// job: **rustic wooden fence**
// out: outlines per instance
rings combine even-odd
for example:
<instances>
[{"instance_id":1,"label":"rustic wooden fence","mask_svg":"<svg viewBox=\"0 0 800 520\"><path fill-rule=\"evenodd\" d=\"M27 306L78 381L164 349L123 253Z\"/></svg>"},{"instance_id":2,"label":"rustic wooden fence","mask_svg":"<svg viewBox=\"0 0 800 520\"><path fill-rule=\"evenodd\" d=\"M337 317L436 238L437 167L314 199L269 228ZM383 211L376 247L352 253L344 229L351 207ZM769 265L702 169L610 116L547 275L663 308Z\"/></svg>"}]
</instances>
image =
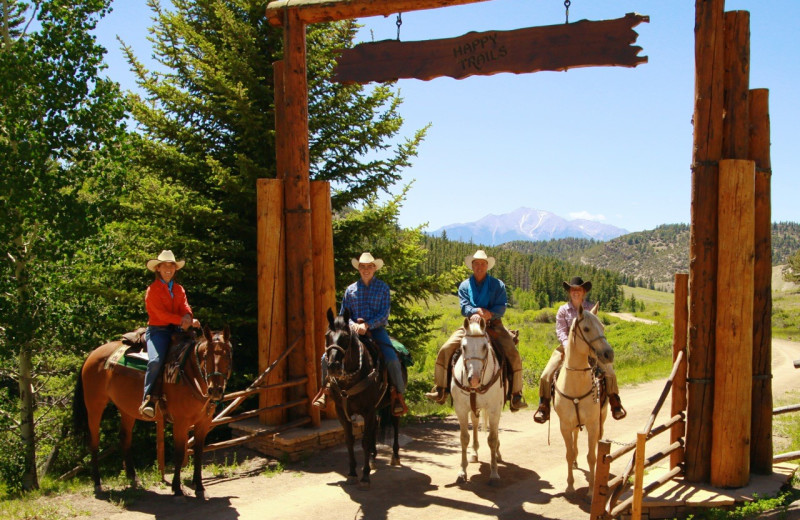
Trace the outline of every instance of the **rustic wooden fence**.
<instances>
[{"instance_id":1,"label":"rustic wooden fence","mask_svg":"<svg viewBox=\"0 0 800 520\"><path fill-rule=\"evenodd\" d=\"M773 456L773 463L787 462L787 461L800 459L800 451L792 451L779 454ZM800 404L793 404L776 408L772 412L773 416L800 411ZM794 367L800 369L800 360L794 360Z\"/></svg>"}]
</instances>

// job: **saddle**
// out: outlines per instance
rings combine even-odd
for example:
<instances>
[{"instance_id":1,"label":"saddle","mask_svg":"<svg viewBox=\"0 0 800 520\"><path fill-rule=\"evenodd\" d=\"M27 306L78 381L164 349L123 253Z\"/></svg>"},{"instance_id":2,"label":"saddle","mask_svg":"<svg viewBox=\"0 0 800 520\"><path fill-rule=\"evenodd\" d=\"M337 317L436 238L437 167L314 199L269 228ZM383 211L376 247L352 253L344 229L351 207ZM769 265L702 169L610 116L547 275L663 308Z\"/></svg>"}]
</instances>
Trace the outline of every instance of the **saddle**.
<instances>
[{"instance_id":1,"label":"saddle","mask_svg":"<svg viewBox=\"0 0 800 520\"><path fill-rule=\"evenodd\" d=\"M119 366L142 372L146 371L148 361L146 337L146 326L121 335L122 346L115 351L107 360L104 369L112 370ZM176 383L180 381L180 374L191 348L195 345L195 341L191 334L174 333L166 357L162 372L164 382L171 383Z\"/></svg>"},{"instance_id":2,"label":"saddle","mask_svg":"<svg viewBox=\"0 0 800 520\"><path fill-rule=\"evenodd\" d=\"M595 394L593 398L596 402L600 402L601 406L606 403L608 396L606 386L605 373L596 362L593 358L590 357L590 363L592 366L592 373L594 381ZM551 395L554 399L557 393L556 388L556 382L563 365L564 364L558 366L554 374L550 384Z\"/></svg>"}]
</instances>

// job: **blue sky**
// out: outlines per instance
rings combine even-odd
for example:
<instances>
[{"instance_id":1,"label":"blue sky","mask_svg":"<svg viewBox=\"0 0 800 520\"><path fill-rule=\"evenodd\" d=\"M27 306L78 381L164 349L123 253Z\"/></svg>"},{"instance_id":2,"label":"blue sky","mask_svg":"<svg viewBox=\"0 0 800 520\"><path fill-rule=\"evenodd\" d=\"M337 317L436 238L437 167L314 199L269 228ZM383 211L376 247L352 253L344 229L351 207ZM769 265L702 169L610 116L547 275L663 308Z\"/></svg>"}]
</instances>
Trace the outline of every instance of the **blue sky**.
<instances>
[{"instance_id":1,"label":"blue sky","mask_svg":"<svg viewBox=\"0 0 800 520\"><path fill-rule=\"evenodd\" d=\"M427 224L430 231L447 224L474 221L488 214L502 214L523 206L549 211L568 219L589 218L637 232L667 223L690 222L690 204L694 67L694 0L571 0L570 21L616 19L632 11L650 16L650 22L637 26L638 44L650 61L635 68L607 67L516 75L474 76L466 79L402 80L395 84L404 102L399 111L405 120L404 137L427 124L432 125L412 167L403 173L403 183L414 182L399 216L403 226ZM800 178L797 141L800 136L800 38L797 33L800 5L797 0L727 0L726 11L746 10L751 12L751 88L769 88L770 98L773 221L799 221ZM505 30L564 23L565 14L562 0L492 0L487 2L402 14L401 41L412 41L456 37L471 31ZM141 60L153 54L146 38L151 14L141 0L114 0L114 11L98 24L98 38L109 49L107 74L128 89L135 86L115 39L117 35L134 48ZM362 19L361 41L396 39L396 17Z\"/></svg>"}]
</instances>

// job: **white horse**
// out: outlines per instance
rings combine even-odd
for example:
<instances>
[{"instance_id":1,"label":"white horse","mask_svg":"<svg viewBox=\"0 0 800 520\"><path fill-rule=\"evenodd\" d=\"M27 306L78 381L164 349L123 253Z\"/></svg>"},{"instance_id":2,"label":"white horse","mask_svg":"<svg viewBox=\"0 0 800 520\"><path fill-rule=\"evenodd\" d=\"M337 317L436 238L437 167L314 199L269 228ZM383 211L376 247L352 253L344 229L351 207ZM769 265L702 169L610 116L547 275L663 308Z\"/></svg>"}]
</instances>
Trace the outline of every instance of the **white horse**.
<instances>
[{"instance_id":1,"label":"white horse","mask_svg":"<svg viewBox=\"0 0 800 520\"><path fill-rule=\"evenodd\" d=\"M502 379L502 367L490 345L486 332L486 325L483 319L476 323L464 319L464 328L466 333L461 342L460 350L461 354L453 368L451 394L454 406L460 425L460 435L462 450L461 470L457 478L458 483L466 483L467 453L470 437L468 418L471 418L473 437L472 461L477 463L478 437L478 417L481 411L486 414L488 421L488 443L491 454L489 485L499 484L497 465L501 458L499 450L499 422L504 401L504 395Z\"/></svg>"},{"instance_id":2,"label":"white horse","mask_svg":"<svg viewBox=\"0 0 800 520\"><path fill-rule=\"evenodd\" d=\"M604 326L597 316L598 305L596 304L589 313L580 306L578 316L571 325L568 343L565 349L563 364L555 383L554 408L559 418L560 428L566 447L566 457L568 466L567 491L574 491L573 467L577 467L579 429L585 427L588 435L588 447L587 460L589 467L589 474L588 478L589 490L593 489L597 444L603 433L603 426L607 413L607 401L599 402L599 388L593 376L593 369L589 362L590 355L609 363L613 361L614 352L604 335Z\"/></svg>"}]
</instances>

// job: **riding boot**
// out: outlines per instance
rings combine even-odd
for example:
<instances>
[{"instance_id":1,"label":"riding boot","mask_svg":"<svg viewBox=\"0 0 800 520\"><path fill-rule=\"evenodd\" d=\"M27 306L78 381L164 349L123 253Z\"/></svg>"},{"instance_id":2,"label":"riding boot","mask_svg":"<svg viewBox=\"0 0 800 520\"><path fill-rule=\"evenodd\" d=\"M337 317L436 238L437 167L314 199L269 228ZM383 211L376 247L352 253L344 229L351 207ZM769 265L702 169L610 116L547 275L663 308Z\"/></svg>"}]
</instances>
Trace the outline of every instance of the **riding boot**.
<instances>
[{"instance_id":1,"label":"riding boot","mask_svg":"<svg viewBox=\"0 0 800 520\"><path fill-rule=\"evenodd\" d=\"M611 406L612 415L615 420L619 420L624 418L627 414L621 403L621 400L618 394L609 394L609 402Z\"/></svg>"},{"instance_id":2,"label":"riding boot","mask_svg":"<svg viewBox=\"0 0 800 520\"><path fill-rule=\"evenodd\" d=\"M446 397L446 389L442 387L434 386L431 392L426 393L425 396L430 400L440 405L445 403Z\"/></svg>"},{"instance_id":3,"label":"riding boot","mask_svg":"<svg viewBox=\"0 0 800 520\"><path fill-rule=\"evenodd\" d=\"M524 398L521 392L513 394L509 406L511 411L515 412L523 408L527 408L528 404L524 400Z\"/></svg>"},{"instance_id":4,"label":"riding boot","mask_svg":"<svg viewBox=\"0 0 800 520\"><path fill-rule=\"evenodd\" d=\"M322 386L314 398L312 402L313 406L318 408L323 409L327 406L327 397L329 394L329 388L326 386Z\"/></svg>"},{"instance_id":5,"label":"riding boot","mask_svg":"<svg viewBox=\"0 0 800 520\"><path fill-rule=\"evenodd\" d=\"M409 411L405 403L403 394L398 393L395 388L392 388L390 393L391 399L391 404L392 414L396 416L400 416L404 415Z\"/></svg>"},{"instance_id":6,"label":"riding boot","mask_svg":"<svg viewBox=\"0 0 800 520\"><path fill-rule=\"evenodd\" d=\"M155 415L155 405L153 400L150 395L146 395L139 409L139 413L148 419L152 419Z\"/></svg>"},{"instance_id":7,"label":"riding boot","mask_svg":"<svg viewBox=\"0 0 800 520\"><path fill-rule=\"evenodd\" d=\"M550 412L550 399L548 398L540 397L540 402L538 408L533 417L534 421L538 423L543 424L549 420Z\"/></svg>"}]
</instances>

